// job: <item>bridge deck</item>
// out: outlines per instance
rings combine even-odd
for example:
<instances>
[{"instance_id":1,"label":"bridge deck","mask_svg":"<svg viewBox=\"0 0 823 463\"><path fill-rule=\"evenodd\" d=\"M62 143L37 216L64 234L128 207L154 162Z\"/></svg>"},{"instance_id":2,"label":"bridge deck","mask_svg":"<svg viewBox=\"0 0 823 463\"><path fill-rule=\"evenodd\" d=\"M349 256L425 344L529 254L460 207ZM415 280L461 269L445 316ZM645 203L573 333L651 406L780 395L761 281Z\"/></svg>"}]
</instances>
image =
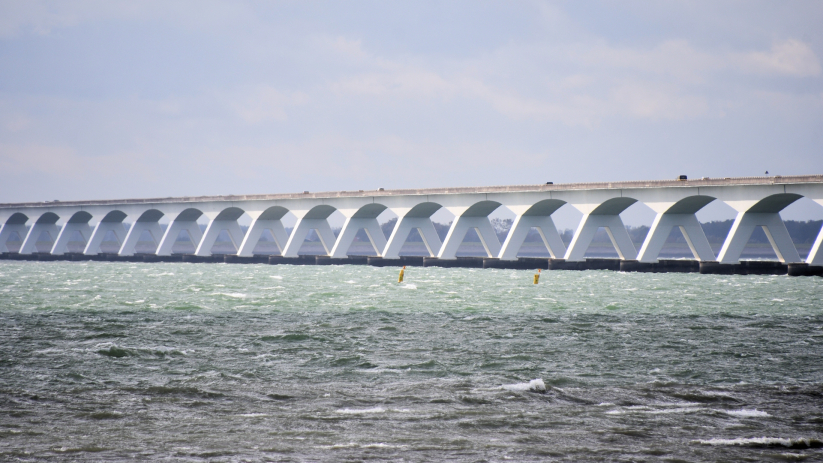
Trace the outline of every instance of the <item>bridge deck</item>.
<instances>
[{"instance_id":1,"label":"bridge deck","mask_svg":"<svg viewBox=\"0 0 823 463\"><path fill-rule=\"evenodd\" d=\"M555 191L613 189L628 189L727 186L823 183L823 175L799 175L791 176L706 178L685 180L663 180L573 183L472 187L456 187L416 189L369 190L244 195L199 196L102 200L56 201L16 203L0 203L0 209L31 207L140 204L176 203L216 201L243 201L292 199L388 196L456 194Z\"/></svg>"}]
</instances>

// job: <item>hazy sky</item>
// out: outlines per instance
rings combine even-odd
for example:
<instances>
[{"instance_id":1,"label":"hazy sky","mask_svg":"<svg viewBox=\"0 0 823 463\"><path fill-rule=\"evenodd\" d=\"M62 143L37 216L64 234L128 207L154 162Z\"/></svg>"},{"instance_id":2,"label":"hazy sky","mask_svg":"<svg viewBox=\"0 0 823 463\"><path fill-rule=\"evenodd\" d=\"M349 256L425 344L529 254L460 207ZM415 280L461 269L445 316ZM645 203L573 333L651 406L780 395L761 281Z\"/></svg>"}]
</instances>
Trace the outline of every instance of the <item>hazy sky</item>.
<instances>
[{"instance_id":1,"label":"hazy sky","mask_svg":"<svg viewBox=\"0 0 823 463\"><path fill-rule=\"evenodd\" d=\"M693 177L823 173L823 2L692 1L488 2L477 1L337 2L4 1L0 1L0 202L368 189L674 178L679 173Z\"/></svg>"}]
</instances>

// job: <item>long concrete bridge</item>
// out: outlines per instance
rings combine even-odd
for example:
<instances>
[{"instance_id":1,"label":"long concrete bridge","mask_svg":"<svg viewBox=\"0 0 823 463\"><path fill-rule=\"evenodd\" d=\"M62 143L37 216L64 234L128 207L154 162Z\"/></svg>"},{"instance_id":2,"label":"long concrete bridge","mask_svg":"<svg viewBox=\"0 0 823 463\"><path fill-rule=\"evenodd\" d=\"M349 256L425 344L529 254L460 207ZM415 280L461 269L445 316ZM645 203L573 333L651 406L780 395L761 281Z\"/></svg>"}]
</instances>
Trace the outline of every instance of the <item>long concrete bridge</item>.
<instances>
[{"instance_id":1,"label":"long concrete bridge","mask_svg":"<svg viewBox=\"0 0 823 463\"><path fill-rule=\"evenodd\" d=\"M696 260L736 264L755 227L762 227L781 263L802 263L779 212L804 196L823 206L823 175L788 176L555 184L403 190L380 190L260 195L246 195L0 204L0 252L8 252L7 242L14 233L23 239L19 254L32 254L39 237L46 231L53 241L50 255L65 254L70 237L79 231L86 243L83 255L98 255L103 238L112 231L120 243L119 256L131 256L142 233L149 232L157 244L156 256L167 256L181 231L186 230L196 245L195 256L208 256L221 230L228 232L240 256L251 256L265 229L271 232L283 257L296 257L309 231L315 229L330 259L344 259L358 231L364 228L377 255L386 259L396 258L413 228L420 233L430 256L443 260L453 259L468 229L475 229L489 257L514 261L530 229L536 228L552 257L571 262L584 260L584 255L598 228L604 227L621 259L654 263L673 227L679 227ZM714 254L695 214L712 201L722 201L737 212L734 224L718 255ZM636 202L644 203L657 214L640 251L635 248L619 215ZM567 203L584 214L568 248L563 243L551 215ZM517 215L506 239L500 244L488 216L502 205ZM455 216L445 240L441 242L430 217L443 207ZM388 208L399 217L391 236L386 239L376 218ZM822 229L805 261L808 265L823 266ZM336 238L327 219L337 210L346 218L341 231ZM290 235L281 221L289 211L298 219ZM245 213L251 218L251 225L244 234L237 220ZM209 222L204 233L196 222L204 216ZM169 220L164 231L160 219Z\"/></svg>"}]
</instances>

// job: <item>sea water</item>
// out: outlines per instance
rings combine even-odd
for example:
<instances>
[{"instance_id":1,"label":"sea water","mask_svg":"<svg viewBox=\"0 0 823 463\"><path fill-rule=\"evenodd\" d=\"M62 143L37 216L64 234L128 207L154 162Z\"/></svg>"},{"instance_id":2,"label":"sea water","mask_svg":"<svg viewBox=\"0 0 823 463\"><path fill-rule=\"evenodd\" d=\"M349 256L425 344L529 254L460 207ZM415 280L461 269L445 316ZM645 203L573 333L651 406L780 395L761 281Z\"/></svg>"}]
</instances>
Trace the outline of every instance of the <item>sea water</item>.
<instances>
[{"instance_id":1,"label":"sea water","mask_svg":"<svg viewBox=\"0 0 823 463\"><path fill-rule=\"evenodd\" d=\"M623 273L603 271L544 271L537 286L530 271L426 268L406 268L404 283L397 283L398 269L354 266L1 262L0 267L0 460L336 461L359 460L428 461L790 461L823 459L823 279L811 277Z\"/></svg>"}]
</instances>

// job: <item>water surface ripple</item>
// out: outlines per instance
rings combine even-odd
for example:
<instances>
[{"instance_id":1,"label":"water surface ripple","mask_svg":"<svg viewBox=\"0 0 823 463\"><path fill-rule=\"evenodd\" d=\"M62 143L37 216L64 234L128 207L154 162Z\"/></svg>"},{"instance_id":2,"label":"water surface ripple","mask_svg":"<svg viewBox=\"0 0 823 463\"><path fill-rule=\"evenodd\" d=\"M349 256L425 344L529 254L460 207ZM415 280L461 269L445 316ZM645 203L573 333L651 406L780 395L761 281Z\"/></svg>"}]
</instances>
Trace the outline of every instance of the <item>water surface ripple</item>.
<instances>
[{"instance_id":1,"label":"water surface ripple","mask_svg":"<svg viewBox=\"0 0 823 463\"><path fill-rule=\"evenodd\" d=\"M689 274L643 274L600 271L543 273L539 285L532 285L532 271L408 268L405 283L397 284L397 269L359 266L306 266L1 262L0 267L0 460L343 461L350 460L559 461L808 461L823 458L823 306L823 279L779 276L720 276Z\"/></svg>"}]
</instances>

